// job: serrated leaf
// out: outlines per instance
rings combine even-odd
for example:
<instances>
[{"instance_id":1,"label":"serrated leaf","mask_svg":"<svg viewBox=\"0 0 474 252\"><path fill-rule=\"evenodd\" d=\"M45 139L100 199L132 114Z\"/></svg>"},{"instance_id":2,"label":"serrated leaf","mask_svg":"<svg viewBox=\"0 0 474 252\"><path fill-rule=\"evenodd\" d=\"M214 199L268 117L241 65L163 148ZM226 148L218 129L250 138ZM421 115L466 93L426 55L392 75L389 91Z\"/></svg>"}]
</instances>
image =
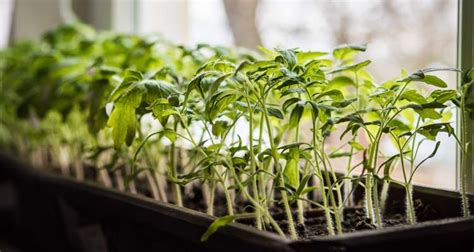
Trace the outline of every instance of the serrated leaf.
<instances>
[{"instance_id":1,"label":"serrated leaf","mask_svg":"<svg viewBox=\"0 0 474 252\"><path fill-rule=\"evenodd\" d=\"M136 110L141 102L141 94L137 91L131 92L126 95L122 97L114 104L114 108L107 122L108 127L112 127L112 135L114 143L115 148L119 149L125 142L129 147L133 141L135 137L136 131Z\"/></svg>"}]
</instances>

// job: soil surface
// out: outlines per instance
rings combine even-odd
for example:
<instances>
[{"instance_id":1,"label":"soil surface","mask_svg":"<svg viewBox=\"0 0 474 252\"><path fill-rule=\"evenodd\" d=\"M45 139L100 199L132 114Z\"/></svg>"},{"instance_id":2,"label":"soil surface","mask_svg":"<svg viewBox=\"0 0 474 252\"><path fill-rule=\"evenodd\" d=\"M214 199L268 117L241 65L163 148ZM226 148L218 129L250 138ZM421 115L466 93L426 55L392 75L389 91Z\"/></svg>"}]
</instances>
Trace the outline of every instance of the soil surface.
<instances>
[{"instance_id":1,"label":"soil surface","mask_svg":"<svg viewBox=\"0 0 474 252\"><path fill-rule=\"evenodd\" d=\"M299 240L310 240L322 236L328 235L326 219L322 210L318 209L316 210L310 210L305 213L305 223L296 225ZM343 233L347 233L365 230L375 229L376 227L366 215L363 206L363 202L359 202L353 207L345 209L342 223ZM183 203L185 207L206 213L207 205L205 201L201 186L198 184L192 184L183 189ZM405 208L405 202L400 201L390 202L389 212L385 213L383 217L383 227L406 225ZM417 217L417 221L421 222L430 220L439 219L439 214L428 204L424 204L420 199L415 199L414 204ZM228 214L224 195L220 192L216 192L214 210L214 216L223 216ZM273 206L270 211L282 229L288 232L288 227L285 213L282 212L283 206ZM151 193L147 181L143 178L137 178L135 182L137 193L147 197L151 197ZM252 212L251 204L240 196L236 196L234 208L235 212ZM97 170L89 166L85 166L85 180L97 182ZM238 221L244 224L254 226L254 219L244 219ZM173 195L168 189L167 194L170 203L173 203ZM267 231L273 231L271 226L266 226ZM295 212L293 220L297 220ZM59 173L57 169L53 172ZM112 172L109 176L113 177ZM116 186L114 180L113 185ZM292 206L294 210L297 208Z\"/></svg>"}]
</instances>

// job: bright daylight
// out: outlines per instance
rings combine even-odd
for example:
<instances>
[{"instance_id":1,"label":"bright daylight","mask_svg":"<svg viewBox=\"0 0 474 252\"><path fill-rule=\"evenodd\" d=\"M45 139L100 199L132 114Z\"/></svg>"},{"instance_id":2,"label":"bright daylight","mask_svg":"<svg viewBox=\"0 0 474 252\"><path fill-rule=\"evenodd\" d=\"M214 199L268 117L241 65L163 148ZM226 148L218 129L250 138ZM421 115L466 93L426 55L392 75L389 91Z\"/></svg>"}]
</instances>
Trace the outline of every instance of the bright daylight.
<instances>
[{"instance_id":1,"label":"bright daylight","mask_svg":"<svg viewBox=\"0 0 474 252\"><path fill-rule=\"evenodd\" d=\"M0 252L47 251L90 251L94 252L155 251L297 252L372 251L438 251L473 252L474 245L474 1L468 0L0 0Z\"/></svg>"}]
</instances>

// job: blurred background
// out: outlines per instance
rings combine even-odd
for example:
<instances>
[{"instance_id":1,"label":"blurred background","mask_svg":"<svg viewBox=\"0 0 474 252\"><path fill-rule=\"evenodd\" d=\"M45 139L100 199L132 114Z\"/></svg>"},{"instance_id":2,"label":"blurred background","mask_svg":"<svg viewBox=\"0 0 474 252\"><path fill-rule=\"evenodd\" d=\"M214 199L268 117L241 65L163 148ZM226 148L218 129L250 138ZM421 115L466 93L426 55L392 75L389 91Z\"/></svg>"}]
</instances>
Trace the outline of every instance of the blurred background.
<instances>
[{"instance_id":1,"label":"blurred background","mask_svg":"<svg viewBox=\"0 0 474 252\"><path fill-rule=\"evenodd\" d=\"M39 38L42 33L64 22L78 18L100 30L113 30L122 32L143 34L158 33L173 42L190 45L198 43L206 43L255 49L260 45L270 48L278 47L325 51L329 51L336 46L345 43L355 44L368 43L368 51L360 56L361 59L369 59L373 61L369 69L378 82L397 77L403 68L410 72L423 68L434 66L456 67L457 39L457 0L351 0L340 1L332 0L0 0L0 48L19 40ZM456 182L456 146L453 139L442 139L443 148L437 157L425 165L416 175L416 183L454 190ZM456 87L456 75L438 75L450 84L451 89ZM426 144L420 157L429 155L433 147Z\"/></svg>"}]
</instances>

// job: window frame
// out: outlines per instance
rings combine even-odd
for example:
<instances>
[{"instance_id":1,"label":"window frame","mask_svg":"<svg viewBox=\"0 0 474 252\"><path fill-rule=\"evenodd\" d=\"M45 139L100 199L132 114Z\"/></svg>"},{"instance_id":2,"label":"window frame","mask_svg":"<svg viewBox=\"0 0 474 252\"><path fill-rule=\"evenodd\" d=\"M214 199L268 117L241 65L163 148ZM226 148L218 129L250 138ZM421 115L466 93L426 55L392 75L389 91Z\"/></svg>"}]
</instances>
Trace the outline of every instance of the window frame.
<instances>
[{"instance_id":1,"label":"window frame","mask_svg":"<svg viewBox=\"0 0 474 252\"><path fill-rule=\"evenodd\" d=\"M474 68L474 21L473 17L474 9L474 1L468 0L458 0L458 44L457 48L458 60L458 67L464 72L470 69ZM466 130L470 139L466 140L471 142L468 151L470 154L464 168L467 173L467 190L469 193L474 194L474 149L471 144L474 143L474 113L471 113L468 120ZM458 155L458 165L457 174L459 175L460 171L460 153L459 146L457 151ZM474 99L474 91L471 89L469 100ZM457 189L460 189L460 181L458 180L456 184ZM459 74L458 79L458 85L461 85L461 77ZM455 176L459 178L459 176Z\"/></svg>"}]
</instances>

